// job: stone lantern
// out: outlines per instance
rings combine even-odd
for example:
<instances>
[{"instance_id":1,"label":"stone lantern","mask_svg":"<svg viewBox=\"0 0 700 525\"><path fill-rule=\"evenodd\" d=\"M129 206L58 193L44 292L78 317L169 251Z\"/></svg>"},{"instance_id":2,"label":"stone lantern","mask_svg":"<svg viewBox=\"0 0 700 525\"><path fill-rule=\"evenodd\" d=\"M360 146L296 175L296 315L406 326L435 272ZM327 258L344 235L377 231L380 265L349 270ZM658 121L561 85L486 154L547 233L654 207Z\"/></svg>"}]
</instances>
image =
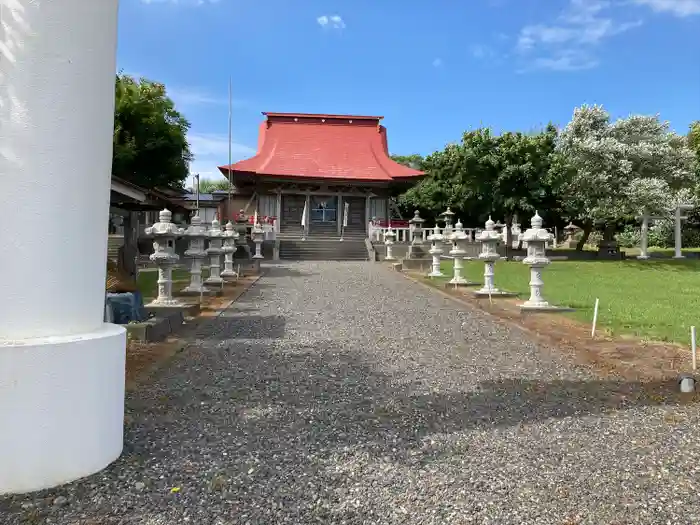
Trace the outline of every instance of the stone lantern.
<instances>
[{"instance_id":1,"label":"stone lantern","mask_svg":"<svg viewBox=\"0 0 700 525\"><path fill-rule=\"evenodd\" d=\"M484 262L484 283L483 287L475 292L475 296L490 296L512 297L518 294L502 291L495 287L494 280L494 272L495 262L500 259L497 248L501 241L501 234L494 229L496 225L489 215L489 218L485 224L485 230L481 231L475 240L480 242L482 248L478 258Z\"/></svg>"},{"instance_id":2,"label":"stone lantern","mask_svg":"<svg viewBox=\"0 0 700 525\"><path fill-rule=\"evenodd\" d=\"M384 242L386 249L385 261L391 261L396 260L393 254L393 246L395 242L396 234L389 224L387 231L384 232Z\"/></svg>"},{"instance_id":3,"label":"stone lantern","mask_svg":"<svg viewBox=\"0 0 700 525\"><path fill-rule=\"evenodd\" d=\"M247 240L248 236L247 229L249 222L248 216L245 214L244 210L241 210L235 220L235 228L239 236L235 241L235 245L241 248L245 253L247 258L249 259L251 255L250 251L250 247Z\"/></svg>"},{"instance_id":4,"label":"stone lantern","mask_svg":"<svg viewBox=\"0 0 700 525\"><path fill-rule=\"evenodd\" d=\"M441 244L446 239L440 232L439 226L436 224L431 235L427 239L432 243L429 252L432 257L432 265L431 272L427 275L430 277L441 277L444 275L440 270L440 257L443 251Z\"/></svg>"},{"instance_id":5,"label":"stone lantern","mask_svg":"<svg viewBox=\"0 0 700 525\"><path fill-rule=\"evenodd\" d=\"M542 294L542 289L544 284L542 280L542 272L545 267L551 263L546 254L546 245L553 239L553 235L542 227L543 222L537 211L531 220L531 228L527 230L520 236L520 240L527 243L527 256L522 262L530 267L530 296L528 300L520 306L521 310L538 311L549 311L560 310L560 308L549 304L544 298Z\"/></svg>"},{"instance_id":6,"label":"stone lantern","mask_svg":"<svg viewBox=\"0 0 700 525\"><path fill-rule=\"evenodd\" d=\"M209 246L207 250L207 254L210 258L210 273L208 277L205 281L205 284L212 285L217 285L221 286L224 282L220 275L220 268L221 256L223 252L222 246L223 234L221 230L219 221L215 218L212 222L210 228L207 233L207 237L209 240Z\"/></svg>"},{"instance_id":7,"label":"stone lantern","mask_svg":"<svg viewBox=\"0 0 700 525\"><path fill-rule=\"evenodd\" d=\"M234 269L233 262L233 256L237 249L235 242L239 235L235 230L233 223L229 219L222 233L223 239L223 244L222 249L224 256L224 269L219 276L234 278L238 276Z\"/></svg>"},{"instance_id":8,"label":"stone lantern","mask_svg":"<svg viewBox=\"0 0 700 525\"><path fill-rule=\"evenodd\" d=\"M564 243L566 248L576 248L578 242L574 238L575 234L581 229L579 227L570 222L567 226L563 228L565 234L565 238Z\"/></svg>"},{"instance_id":9,"label":"stone lantern","mask_svg":"<svg viewBox=\"0 0 700 525\"><path fill-rule=\"evenodd\" d=\"M445 212L440 215L443 219L445 223L444 231L444 235L447 236L451 235L452 231L452 224L453 216L456 215L452 211L449 206L448 206Z\"/></svg>"},{"instance_id":10,"label":"stone lantern","mask_svg":"<svg viewBox=\"0 0 700 525\"><path fill-rule=\"evenodd\" d=\"M183 291L184 293L195 294L205 294L211 291L203 285L201 274L202 272L202 261L207 257L207 253L205 249L205 240L207 237L207 232L198 213L192 217L190 227L183 233L189 240L189 247L185 252L185 256L191 259L190 274L190 283Z\"/></svg>"},{"instance_id":11,"label":"stone lantern","mask_svg":"<svg viewBox=\"0 0 700 525\"><path fill-rule=\"evenodd\" d=\"M452 243L452 248L449 253L453 258L453 277L448 283L457 286L465 286L471 283L462 276L463 264L463 259L466 254L465 245L468 240L468 235L464 232L462 223L458 220L455 226L454 233L450 234L449 239Z\"/></svg>"},{"instance_id":12,"label":"stone lantern","mask_svg":"<svg viewBox=\"0 0 700 525\"><path fill-rule=\"evenodd\" d=\"M415 210L414 215L409 221L409 227L411 236L410 243L408 247L408 258L412 258L414 255L414 247L418 247L422 246L423 242L423 231L422 224L424 223L424 219L421 218L418 210Z\"/></svg>"},{"instance_id":13,"label":"stone lantern","mask_svg":"<svg viewBox=\"0 0 700 525\"><path fill-rule=\"evenodd\" d=\"M265 259L261 252L264 236L264 232L260 224L256 222L253 227L251 232L251 236L253 241L255 245L255 255L251 258L256 259Z\"/></svg>"},{"instance_id":14,"label":"stone lantern","mask_svg":"<svg viewBox=\"0 0 700 525\"><path fill-rule=\"evenodd\" d=\"M154 253L148 258L156 264L158 271L158 279L157 283L158 295L156 299L147 306L180 307L185 306L182 302L172 297L172 268L179 261L179 257L175 252L175 242L177 238L183 235L183 229L172 223L172 214L169 210L165 209L159 213L159 221L152 226L145 229L145 233L153 238Z\"/></svg>"}]
</instances>

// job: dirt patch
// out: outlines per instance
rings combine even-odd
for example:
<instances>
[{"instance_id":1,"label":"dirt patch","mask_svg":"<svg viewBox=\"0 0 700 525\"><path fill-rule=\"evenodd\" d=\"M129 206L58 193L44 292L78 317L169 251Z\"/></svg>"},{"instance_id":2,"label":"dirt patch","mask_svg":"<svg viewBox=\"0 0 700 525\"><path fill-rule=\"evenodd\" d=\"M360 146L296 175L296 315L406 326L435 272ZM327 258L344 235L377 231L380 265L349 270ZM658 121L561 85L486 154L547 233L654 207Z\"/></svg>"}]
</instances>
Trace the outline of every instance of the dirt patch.
<instances>
[{"instance_id":1,"label":"dirt patch","mask_svg":"<svg viewBox=\"0 0 700 525\"><path fill-rule=\"evenodd\" d=\"M132 341L127 342L126 363L126 390L132 390L150 379L154 373L165 366L178 353L186 347L188 336L193 333L201 324L214 317L227 308L234 302L257 281L260 276L242 277L234 282L225 284L222 296L204 297L200 305L200 312L196 317L187 319L186 323L174 334L164 341L156 343L144 343ZM192 297L185 300L192 301Z\"/></svg>"},{"instance_id":2,"label":"dirt patch","mask_svg":"<svg viewBox=\"0 0 700 525\"><path fill-rule=\"evenodd\" d=\"M553 346L571 355L577 364L593 367L598 375L616 377L628 381L660 384L675 381L680 373L690 372L691 367L689 350L679 345L670 343L649 341L625 337L610 337L601 332L601 336L591 337L591 327L560 314L536 313L521 313L518 305L524 300L507 298L496 298L491 301L472 296L473 288L438 288L443 286L442 282L432 282L419 273L403 273L412 280L440 290L440 292L468 305L489 313L503 322L519 327L544 344Z\"/></svg>"}]
</instances>

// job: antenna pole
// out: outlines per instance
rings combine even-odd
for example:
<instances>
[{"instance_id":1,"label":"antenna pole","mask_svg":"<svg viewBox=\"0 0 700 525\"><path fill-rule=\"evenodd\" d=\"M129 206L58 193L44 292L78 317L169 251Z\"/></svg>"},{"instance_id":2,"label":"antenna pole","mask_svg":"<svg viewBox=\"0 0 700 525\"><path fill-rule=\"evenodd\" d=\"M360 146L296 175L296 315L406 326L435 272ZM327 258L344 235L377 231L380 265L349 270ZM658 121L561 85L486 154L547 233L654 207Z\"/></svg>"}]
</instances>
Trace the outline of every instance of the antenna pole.
<instances>
[{"instance_id":1,"label":"antenna pole","mask_svg":"<svg viewBox=\"0 0 700 525\"><path fill-rule=\"evenodd\" d=\"M200 207L200 176L201 175L197 174L195 176L194 175L196 187L195 185L196 197L196 207L197 213L199 213Z\"/></svg>"},{"instance_id":2,"label":"antenna pole","mask_svg":"<svg viewBox=\"0 0 700 525\"><path fill-rule=\"evenodd\" d=\"M228 199L227 208L229 217L229 221L232 216L233 211L232 208L232 189L233 187L231 166L232 162L232 80L229 76L229 83L228 94L229 98L228 103L229 103L228 124L228 177L229 181L228 190Z\"/></svg>"}]
</instances>

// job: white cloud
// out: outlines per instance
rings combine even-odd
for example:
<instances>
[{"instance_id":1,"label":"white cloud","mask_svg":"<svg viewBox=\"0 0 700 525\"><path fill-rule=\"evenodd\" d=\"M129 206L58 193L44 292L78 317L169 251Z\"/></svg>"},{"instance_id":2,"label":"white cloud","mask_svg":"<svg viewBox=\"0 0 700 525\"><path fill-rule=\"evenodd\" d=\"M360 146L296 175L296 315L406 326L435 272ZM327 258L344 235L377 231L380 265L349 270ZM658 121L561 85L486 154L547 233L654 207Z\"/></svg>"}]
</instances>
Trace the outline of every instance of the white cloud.
<instances>
[{"instance_id":1,"label":"white cloud","mask_svg":"<svg viewBox=\"0 0 700 525\"><path fill-rule=\"evenodd\" d=\"M632 0L635 4L648 7L657 12L665 12L680 17L685 17L695 15L700 15L700 0Z\"/></svg>"},{"instance_id":2,"label":"white cloud","mask_svg":"<svg viewBox=\"0 0 700 525\"><path fill-rule=\"evenodd\" d=\"M478 44L470 46L469 51L473 58L480 60L487 59L494 57L495 53L493 49L488 46Z\"/></svg>"},{"instance_id":3,"label":"white cloud","mask_svg":"<svg viewBox=\"0 0 700 525\"><path fill-rule=\"evenodd\" d=\"M213 157L217 158L216 165L224 164L227 160L229 142L227 136L218 134L190 132L188 138L193 152L198 160L203 157ZM231 145L233 161L236 161L255 154L255 150L245 145L233 141Z\"/></svg>"},{"instance_id":4,"label":"white cloud","mask_svg":"<svg viewBox=\"0 0 700 525\"><path fill-rule=\"evenodd\" d=\"M206 90L194 87L182 87L176 86L174 87L167 87L167 94L175 103L179 107L206 106L221 106L228 107L228 97L215 95ZM246 105L245 101L233 98L231 106L236 107L241 107Z\"/></svg>"},{"instance_id":5,"label":"white cloud","mask_svg":"<svg viewBox=\"0 0 700 525\"><path fill-rule=\"evenodd\" d=\"M346 28L346 25L341 16L337 15L323 15L316 19L317 23L324 29L330 29L341 30Z\"/></svg>"},{"instance_id":6,"label":"white cloud","mask_svg":"<svg viewBox=\"0 0 700 525\"><path fill-rule=\"evenodd\" d=\"M516 49L520 54L528 59L529 65L527 69L534 68L567 71L586 69L597 66L598 62L594 52L596 47L610 38L640 26L642 21L616 21L609 13L610 3L604 0L570 0L567 9L559 15L554 23L529 25L522 28L517 39Z\"/></svg>"},{"instance_id":7,"label":"white cloud","mask_svg":"<svg viewBox=\"0 0 700 525\"><path fill-rule=\"evenodd\" d=\"M228 150L229 144L228 137L224 135L209 133L189 132L188 139L192 152L195 158L190 167L190 173L194 174L199 173L202 178L216 179L222 177L216 166L225 165L228 161ZM252 148L240 143L233 141L231 147L232 161L235 162L255 155L256 151Z\"/></svg>"},{"instance_id":8,"label":"white cloud","mask_svg":"<svg viewBox=\"0 0 700 525\"><path fill-rule=\"evenodd\" d=\"M443 62L441 58L435 58L432 62L432 66L436 68L438 68L442 66L443 64Z\"/></svg>"}]
</instances>

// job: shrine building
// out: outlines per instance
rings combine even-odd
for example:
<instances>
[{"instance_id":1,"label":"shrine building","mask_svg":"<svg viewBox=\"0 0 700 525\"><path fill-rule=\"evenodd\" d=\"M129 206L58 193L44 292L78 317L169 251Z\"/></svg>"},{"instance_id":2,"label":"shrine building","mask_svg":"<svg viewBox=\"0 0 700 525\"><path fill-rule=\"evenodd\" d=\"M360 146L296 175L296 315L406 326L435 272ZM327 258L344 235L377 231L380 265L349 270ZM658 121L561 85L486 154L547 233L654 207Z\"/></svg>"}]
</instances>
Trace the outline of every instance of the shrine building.
<instances>
[{"instance_id":1,"label":"shrine building","mask_svg":"<svg viewBox=\"0 0 700 525\"><path fill-rule=\"evenodd\" d=\"M381 220L389 219L390 197L407 189L425 174L420 171L394 162L389 156L386 129L381 123L382 117L370 116L288 113L262 113L267 118L260 124L257 154L251 158L226 166L219 166L221 173L232 181L234 191L230 209L226 209L226 200L222 204L221 215L228 218L243 208L250 215L256 210L260 216L271 218L277 233L292 235L299 234L313 237L338 238L341 234L345 210L347 210L347 223L343 233L366 236L369 221L374 218Z\"/></svg>"}]
</instances>

